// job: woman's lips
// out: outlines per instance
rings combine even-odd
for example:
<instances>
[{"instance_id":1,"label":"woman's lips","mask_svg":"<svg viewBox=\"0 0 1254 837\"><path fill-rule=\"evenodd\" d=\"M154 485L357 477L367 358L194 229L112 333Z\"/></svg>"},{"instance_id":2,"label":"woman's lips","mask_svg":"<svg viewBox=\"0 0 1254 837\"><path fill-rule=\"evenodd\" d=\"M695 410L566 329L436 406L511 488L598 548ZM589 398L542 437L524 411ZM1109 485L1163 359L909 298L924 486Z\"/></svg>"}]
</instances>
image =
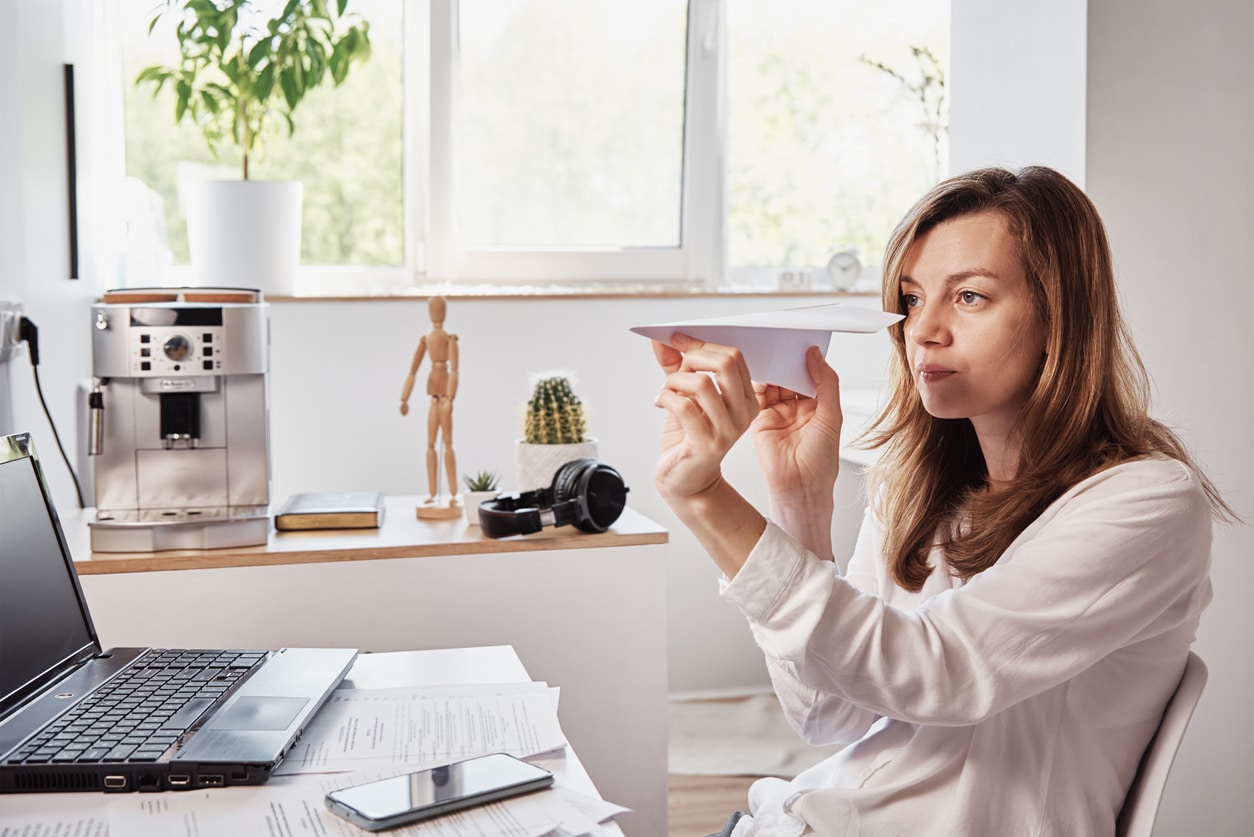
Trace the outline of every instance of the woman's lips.
<instances>
[{"instance_id":1,"label":"woman's lips","mask_svg":"<svg viewBox=\"0 0 1254 837\"><path fill-rule=\"evenodd\" d=\"M937 383L957 373L954 370L935 365L927 364L918 367L917 371L918 377L921 383Z\"/></svg>"}]
</instances>

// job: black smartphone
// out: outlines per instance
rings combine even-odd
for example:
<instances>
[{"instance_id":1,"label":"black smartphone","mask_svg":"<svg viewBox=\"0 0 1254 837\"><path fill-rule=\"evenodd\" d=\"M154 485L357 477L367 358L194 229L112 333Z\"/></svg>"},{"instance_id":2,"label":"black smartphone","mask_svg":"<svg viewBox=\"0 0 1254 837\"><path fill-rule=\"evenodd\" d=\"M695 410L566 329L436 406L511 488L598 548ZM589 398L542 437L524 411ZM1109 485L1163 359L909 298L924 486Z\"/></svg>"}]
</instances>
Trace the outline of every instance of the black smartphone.
<instances>
[{"instance_id":1,"label":"black smartphone","mask_svg":"<svg viewBox=\"0 0 1254 837\"><path fill-rule=\"evenodd\" d=\"M332 791L325 796L328 809L368 831L378 831L422 820L497 800L548 788L555 779L550 771L504 753L496 753L408 774Z\"/></svg>"}]
</instances>

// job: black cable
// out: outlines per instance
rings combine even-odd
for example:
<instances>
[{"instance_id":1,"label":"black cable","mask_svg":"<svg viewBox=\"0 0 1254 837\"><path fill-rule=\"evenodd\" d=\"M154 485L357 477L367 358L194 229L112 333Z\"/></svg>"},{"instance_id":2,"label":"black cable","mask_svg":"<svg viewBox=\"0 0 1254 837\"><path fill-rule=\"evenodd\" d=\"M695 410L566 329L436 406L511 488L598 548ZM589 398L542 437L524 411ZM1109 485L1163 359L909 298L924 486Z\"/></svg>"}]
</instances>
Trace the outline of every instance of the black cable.
<instances>
[{"instance_id":1,"label":"black cable","mask_svg":"<svg viewBox=\"0 0 1254 837\"><path fill-rule=\"evenodd\" d=\"M38 342L38 327L26 317L22 317L20 323L19 338L27 343L37 395L50 427L55 441L75 487L80 508L85 508L85 503L82 491L77 477L63 446L43 393L38 372L39 357Z\"/></svg>"}]
</instances>

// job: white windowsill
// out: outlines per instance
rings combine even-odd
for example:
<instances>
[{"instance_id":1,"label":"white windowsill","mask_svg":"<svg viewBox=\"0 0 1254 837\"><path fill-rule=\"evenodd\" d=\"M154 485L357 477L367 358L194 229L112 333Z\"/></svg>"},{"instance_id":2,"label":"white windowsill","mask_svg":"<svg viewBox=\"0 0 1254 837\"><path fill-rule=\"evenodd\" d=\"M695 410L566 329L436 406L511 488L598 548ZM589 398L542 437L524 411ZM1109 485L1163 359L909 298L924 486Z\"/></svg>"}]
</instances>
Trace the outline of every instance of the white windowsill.
<instances>
[{"instance_id":1,"label":"white windowsill","mask_svg":"<svg viewBox=\"0 0 1254 837\"><path fill-rule=\"evenodd\" d=\"M371 269L303 267L297 279L297 292L290 296L266 296L271 301L293 302L352 299L357 300L420 299L438 295L453 299L634 298L686 298L742 296L861 297L878 297L878 268L866 268L856 291L839 291L822 282L794 283L782 287L772 271L760 271L751 276L724 282L692 283L674 280L568 280L545 283L512 281L432 280L414 282L404 269Z\"/></svg>"}]
</instances>

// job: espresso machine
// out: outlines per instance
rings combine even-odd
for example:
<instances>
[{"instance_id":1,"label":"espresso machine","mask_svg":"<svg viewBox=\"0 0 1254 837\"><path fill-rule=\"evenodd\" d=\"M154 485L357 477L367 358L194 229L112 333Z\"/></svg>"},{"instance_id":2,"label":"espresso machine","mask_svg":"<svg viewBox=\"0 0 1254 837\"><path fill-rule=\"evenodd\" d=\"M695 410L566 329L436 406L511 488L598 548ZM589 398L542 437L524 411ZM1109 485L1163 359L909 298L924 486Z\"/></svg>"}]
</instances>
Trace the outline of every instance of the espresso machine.
<instances>
[{"instance_id":1,"label":"espresso machine","mask_svg":"<svg viewBox=\"0 0 1254 837\"><path fill-rule=\"evenodd\" d=\"M142 288L108 291L93 307L93 379L88 401L88 453L93 462L96 518L90 525L92 551L129 552L233 547L266 543L269 530L268 365L268 305L259 291L227 288Z\"/></svg>"}]
</instances>

